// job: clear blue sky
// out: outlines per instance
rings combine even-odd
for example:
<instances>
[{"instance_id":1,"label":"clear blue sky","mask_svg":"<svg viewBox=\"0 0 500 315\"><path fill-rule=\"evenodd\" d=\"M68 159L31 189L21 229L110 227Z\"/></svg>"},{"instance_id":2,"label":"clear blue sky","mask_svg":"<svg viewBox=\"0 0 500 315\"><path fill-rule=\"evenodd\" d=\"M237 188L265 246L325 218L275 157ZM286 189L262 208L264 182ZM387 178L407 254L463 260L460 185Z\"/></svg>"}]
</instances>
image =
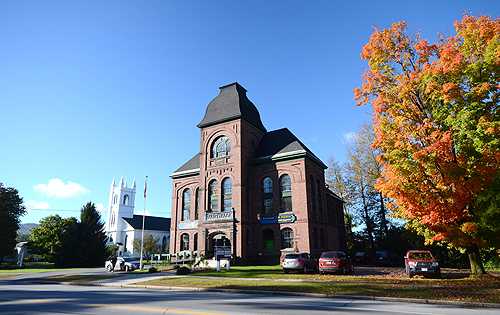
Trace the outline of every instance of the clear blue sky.
<instances>
[{"instance_id":1,"label":"clear blue sky","mask_svg":"<svg viewBox=\"0 0 500 315\"><path fill-rule=\"evenodd\" d=\"M203 118L207 104L219 94L219 87L236 81L248 90L247 95L258 109L265 126L269 131L287 127L326 163L331 154L339 161L344 161L344 140L365 120L370 119L369 108L356 108L352 90L362 83L361 74L368 64L358 57L375 26L386 29L394 22L407 20L412 31L421 30L423 37L435 41L437 31L455 33L453 22L461 18L464 11L500 17L499 1L285 1L0 1L0 130L2 137L0 152L0 180L6 187L15 187L30 210L21 223L38 223L41 218L55 214L79 217L79 210L90 200L106 211L113 177L118 183L122 174L130 186L135 177L137 183L136 212L142 211L144 204L142 193L145 177L149 175L146 208L152 215L170 217L172 185L169 175L199 151L200 131L196 126Z\"/></svg>"}]
</instances>

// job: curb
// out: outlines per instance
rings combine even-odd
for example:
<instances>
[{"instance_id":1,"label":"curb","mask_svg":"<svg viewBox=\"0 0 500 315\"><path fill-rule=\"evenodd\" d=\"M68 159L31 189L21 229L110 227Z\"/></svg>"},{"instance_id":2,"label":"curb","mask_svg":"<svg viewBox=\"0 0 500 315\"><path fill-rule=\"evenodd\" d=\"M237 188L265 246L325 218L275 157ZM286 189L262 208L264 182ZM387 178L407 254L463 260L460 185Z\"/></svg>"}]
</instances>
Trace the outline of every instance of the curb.
<instances>
[{"instance_id":1,"label":"curb","mask_svg":"<svg viewBox=\"0 0 500 315\"><path fill-rule=\"evenodd\" d=\"M125 284L101 283L79 282L67 282L45 281L32 281L37 283L48 284L76 285L87 286L116 287L125 287L149 289L160 290L182 290L187 291L210 292L235 293L240 294L254 294L277 295L300 296L319 298L348 299L381 301L388 302L411 303L423 304L456 306L466 308L476 307L477 308L496 308L500 309L500 304L496 303L465 302L457 301L434 300L422 299L416 299L389 297L368 296L346 295L325 294L276 291L249 290L235 289L222 289L208 288L186 287L164 286L147 285Z\"/></svg>"}]
</instances>

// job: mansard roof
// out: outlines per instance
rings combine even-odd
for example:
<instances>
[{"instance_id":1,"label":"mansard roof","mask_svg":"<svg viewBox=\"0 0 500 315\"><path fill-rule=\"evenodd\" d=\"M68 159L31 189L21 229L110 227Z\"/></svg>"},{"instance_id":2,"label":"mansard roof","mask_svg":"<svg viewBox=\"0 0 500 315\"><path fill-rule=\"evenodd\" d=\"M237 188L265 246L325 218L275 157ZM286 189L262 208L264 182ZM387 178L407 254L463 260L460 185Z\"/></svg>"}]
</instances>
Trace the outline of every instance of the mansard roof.
<instances>
[{"instance_id":1,"label":"mansard roof","mask_svg":"<svg viewBox=\"0 0 500 315\"><path fill-rule=\"evenodd\" d=\"M178 169L172 174L171 173L170 178L174 179L184 177L194 176L198 176L199 175L200 167L200 153L197 153L196 155Z\"/></svg>"},{"instance_id":2,"label":"mansard roof","mask_svg":"<svg viewBox=\"0 0 500 315\"><path fill-rule=\"evenodd\" d=\"M266 132L265 128L261 121L259 112L253 103L247 98L246 93L248 91L236 82L220 87L220 94L210 102L206 109L205 115L202 121L197 126L201 128L237 119L243 119L261 131Z\"/></svg>"},{"instance_id":3,"label":"mansard roof","mask_svg":"<svg viewBox=\"0 0 500 315\"><path fill-rule=\"evenodd\" d=\"M144 221L144 230L163 231L170 231L171 219L169 218L157 217L149 216L145 216ZM132 228L142 230L143 219L143 215L136 215L134 214L132 218L123 218Z\"/></svg>"},{"instance_id":4,"label":"mansard roof","mask_svg":"<svg viewBox=\"0 0 500 315\"><path fill-rule=\"evenodd\" d=\"M265 133L260 140L251 157L251 164L258 164L301 158L305 157L311 160L323 169L327 168L325 164L317 157L294 135L286 128L281 129Z\"/></svg>"}]
</instances>

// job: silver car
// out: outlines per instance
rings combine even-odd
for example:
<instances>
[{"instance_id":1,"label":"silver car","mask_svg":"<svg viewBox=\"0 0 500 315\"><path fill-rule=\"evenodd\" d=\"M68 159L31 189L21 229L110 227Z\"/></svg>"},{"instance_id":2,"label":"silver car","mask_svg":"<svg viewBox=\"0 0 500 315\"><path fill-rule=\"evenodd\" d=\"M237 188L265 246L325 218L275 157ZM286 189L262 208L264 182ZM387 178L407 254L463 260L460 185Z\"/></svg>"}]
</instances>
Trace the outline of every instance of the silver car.
<instances>
[{"instance_id":1,"label":"silver car","mask_svg":"<svg viewBox=\"0 0 500 315\"><path fill-rule=\"evenodd\" d=\"M117 257L117 261L115 265L114 270L119 270L128 272L140 268L140 262L130 257ZM105 264L105 268L109 271L111 272L113 269L112 265L111 260L107 260Z\"/></svg>"},{"instance_id":2,"label":"silver car","mask_svg":"<svg viewBox=\"0 0 500 315\"><path fill-rule=\"evenodd\" d=\"M318 272L319 269L318 264L318 260L312 256L308 253L295 253L291 254L287 254L282 261L282 266L284 273L288 274L290 270L302 271L303 273L307 273L307 270L312 269Z\"/></svg>"}]
</instances>

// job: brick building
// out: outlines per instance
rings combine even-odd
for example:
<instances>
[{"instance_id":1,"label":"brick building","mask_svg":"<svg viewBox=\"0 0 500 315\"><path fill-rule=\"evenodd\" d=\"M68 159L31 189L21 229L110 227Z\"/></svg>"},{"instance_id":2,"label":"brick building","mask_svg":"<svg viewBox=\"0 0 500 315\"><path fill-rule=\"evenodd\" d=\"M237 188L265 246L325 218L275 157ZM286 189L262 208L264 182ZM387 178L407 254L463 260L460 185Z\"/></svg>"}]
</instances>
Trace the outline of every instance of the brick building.
<instances>
[{"instance_id":1,"label":"brick building","mask_svg":"<svg viewBox=\"0 0 500 315\"><path fill-rule=\"evenodd\" d=\"M309 252L318 258L322 251L345 249L345 235L342 200L325 186L325 164L286 128L268 132L262 123L257 109L247 97L245 89L236 82L220 88L220 94L208 104L204 118L198 125L201 131L200 152L171 175L173 182L170 246L170 253L178 253L182 251L193 251L211 258L214 253L214 245L222 239L230 245L235 264L279 264L281 257L290 252Z\"/></svg>"}]
</instances>

